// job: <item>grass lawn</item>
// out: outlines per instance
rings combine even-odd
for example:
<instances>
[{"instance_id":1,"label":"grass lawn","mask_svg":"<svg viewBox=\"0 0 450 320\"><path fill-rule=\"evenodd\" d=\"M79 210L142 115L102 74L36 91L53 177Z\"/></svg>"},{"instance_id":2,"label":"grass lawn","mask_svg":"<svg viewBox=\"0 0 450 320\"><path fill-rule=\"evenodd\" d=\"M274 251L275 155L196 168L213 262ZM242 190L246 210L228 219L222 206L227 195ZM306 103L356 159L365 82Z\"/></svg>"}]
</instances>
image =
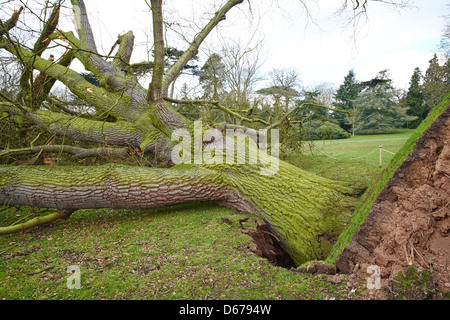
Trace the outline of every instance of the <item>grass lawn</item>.
<instances>
[{"instance_id":1,"label":"grass lawn","mask_svg":"<svg viewBox=\"0 0 450 320\"><path fill-rule=\"evenodd\" d=\"M358 299L364 287L356 291L346 288L346 281L337 284L327 281L327 275L317 275L299 274L273 265L253 253L254 244L247 232L254 229L254 216L242 225L238 221L244 217L231 210L211 203L179 206L157 210L79 210L69 219L16 234L0 237L0 299L331 299ZM366 185L372 182L383 169L378 168L379 144L391 152L396 152L413 132L405 130L397 134L387 135L358 136L338 141L316 141L305 145L304 156L287 159L293 164L326 177ZM0 213L0 225L7 225L29 214L31 209L25 208L5 208ZM66 271L71 265L79 269L80 289L69 289L73 276ZM383 151L383 168L394 155ZM224 223L223 218L231 219L233 224Z\"/></svg>"},{"instance_id":2,"label":"grass lawn","mask_svg":"<svg viewBox=\"0 0 450 320\"><path fill-rule=\"evenodd\" d=\"M355 136L347 139L337 140L326 140L306 142L303 145L303 157L290 156L286 160L297 166L306 170L331 179L337 180L348 181L360 185L369 186L389 163L395 154L411 136L414 130L402 129L399 133L393 134L367 135ZM380 157L379 146L382 146L382 168L379 168L379 161Z\"/></svg>"},{"instance_id":3,"label":"grass lawn","mask_svg":"<svg viewBox=\"0 0 450 320\"><path fill-rule=\"evenodd\" d=\"M314 276L294 273L282 268L271 265L266 259L260 258L251 251L254 245L247 231L253 228L253 219L247 221L242 229L239 221L243 216L213 204L179 206L158 210L133 211L129 210L81 210L73 215L70 220L0 238L0 299L217 299L345 299L354 298L360 293L347 291L344 284L328 284L326 275ZM71 266L79 267L80 289L73 288L76 283L66 270ZM10 210L2 215L3 224L17 215L23 215L27 212ZM222 218L232 219L233 224L224 223Z\"/></svg>"}]
</instances>

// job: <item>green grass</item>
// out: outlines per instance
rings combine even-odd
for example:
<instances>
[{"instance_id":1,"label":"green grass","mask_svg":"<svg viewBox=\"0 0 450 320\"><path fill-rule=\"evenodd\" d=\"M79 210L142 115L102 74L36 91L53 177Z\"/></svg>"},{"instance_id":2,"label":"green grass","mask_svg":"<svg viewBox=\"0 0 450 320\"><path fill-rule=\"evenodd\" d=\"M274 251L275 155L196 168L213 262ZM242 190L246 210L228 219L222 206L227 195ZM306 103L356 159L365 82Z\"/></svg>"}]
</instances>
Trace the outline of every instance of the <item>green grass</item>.
<instances>
[{"instance_id":1,"label":"green grass","mask_svg":"<svg viewBox=\"0 0 450 320\"><path fill-rule=\"evenodd\" d=\"M393 286L392 299L399 300L433 300L435 291L434 288L433 278L431 272L427 270L423 270L420 274L414 267L410 267L406 270L405 274L401 272L396 275L393 282Z\"/></svg>"},{"instance_id":2,"label":"green grass","mask_svg":"<svg viewBox=\"0 0 450 320\"><path fill-rule=\"evenodd\" d=\"M326 275L314 276L294 273L272 265L252 252L255 246L247 231L254 229L253 222L256 218L251 215L243 230L239 222L244 216L233 212L229 209L206 203L202 204L178 206L157 210L134 211L128 210L79 210L70 219L35 229L0 238L0 299L322 299L333 298L340 299L355 298L358 293L351 293L345 289L345 282L338 285L331 285L326 280ZM81 289L69 289L66 282L71 275L66 272L68 267L74 265L80 268ZM2 224L9 223L27 213L22 210L18 213L11 209L2 213ZM233 225L223 223L222 218L232 219Z\"/></svg>"},{"instance_id":3,"label":"green grass","mask_svg":"<svg viewBox=\"0 0 450 320\"><path fill-rule=\"evenodd\" d=\"M297 166L306 170L331 179L351 182L357 185L368 186L374 182L377 177L390 162L396 153L414 132L414 130L403 129L398 133L394 134L370 135L354 136L348 139L305 142L303 143L302 156L290 156L286 160ZM379 163L380 157L379 146L383 146L382 158L382 168L379 168Z\"/></svg>"}]
</instances>

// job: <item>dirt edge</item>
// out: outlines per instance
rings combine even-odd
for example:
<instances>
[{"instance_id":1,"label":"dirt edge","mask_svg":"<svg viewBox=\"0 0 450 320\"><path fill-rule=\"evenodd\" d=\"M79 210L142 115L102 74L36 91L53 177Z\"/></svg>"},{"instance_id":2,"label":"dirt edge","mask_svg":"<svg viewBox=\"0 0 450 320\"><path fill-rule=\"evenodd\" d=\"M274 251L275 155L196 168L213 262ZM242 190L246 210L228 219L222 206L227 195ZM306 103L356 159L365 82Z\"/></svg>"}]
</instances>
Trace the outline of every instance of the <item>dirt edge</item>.
<instances>
[{"instance_id":1,"label":"dirt edge","mask_svg":"<svg viewBox=\"0 0 450 320\"><path fill-rule=\"evenodd\" d=\"M431 272L436 294L432 297L439 299L450 290L450 171L450 108L448 106L418 140L413 150L396 170L392 177L373 203L369 213L350 243L343 251L336 261L336 267L340 273L353 274L359 279L363 281L374 275L370 272L376 269L379 274L381 289L372 291L373 297L381 299L396 298L393 289L398 281L398 273L405 273L412 267L420 273L425 269Z\"/></svg>"}]
</instances>

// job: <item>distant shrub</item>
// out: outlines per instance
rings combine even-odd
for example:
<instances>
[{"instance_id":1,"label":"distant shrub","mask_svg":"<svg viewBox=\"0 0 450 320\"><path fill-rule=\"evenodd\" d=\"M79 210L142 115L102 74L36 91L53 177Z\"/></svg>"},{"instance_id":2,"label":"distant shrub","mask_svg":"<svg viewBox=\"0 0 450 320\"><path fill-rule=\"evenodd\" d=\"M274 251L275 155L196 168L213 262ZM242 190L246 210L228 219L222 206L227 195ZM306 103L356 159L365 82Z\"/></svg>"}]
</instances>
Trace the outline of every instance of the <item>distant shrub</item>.
<instances>
[{"instance_id":1,"label":"distant shrub","mask_svg":"<svg viewBox=\"0 0 450 320\"><path fill-rule=\"evenodd\" d=\"M340 126L334 123L327 121L323 122L323 121L314 120L316 121L309 121L303 124L302 131L302 140L324 140L341 139L345 139L350 137L351 135L340 127Z\"/></svg>"}]
</instances>

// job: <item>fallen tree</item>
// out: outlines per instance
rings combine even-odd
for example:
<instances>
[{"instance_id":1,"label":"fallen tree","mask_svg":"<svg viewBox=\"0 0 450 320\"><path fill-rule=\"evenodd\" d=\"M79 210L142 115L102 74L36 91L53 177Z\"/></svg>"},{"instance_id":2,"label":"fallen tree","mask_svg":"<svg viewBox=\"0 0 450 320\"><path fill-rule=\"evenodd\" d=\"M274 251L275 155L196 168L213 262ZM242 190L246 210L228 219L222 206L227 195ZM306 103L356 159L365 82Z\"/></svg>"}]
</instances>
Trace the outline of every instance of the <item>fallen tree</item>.
<instances>
[{"instance_id":1,"label":"fallen tree","mask_svg":"<svg viewBox=\"0 0 450 320\"><path fill-rule=\"evenodd\" d=\"M4 205L24 205L45 208L54 208L59 211L43 217L36 217L28 221L0 228L0 234L14 233L44 223L67 217L74 211L84 208L153 208L188 202L211 201L259 215L298 265L308 260L324 258L351 214L356 195L359 191L344 183L321 178L277 159L243 138L230 139L220 135L201 139L202 150L216 151L222 146L232 144L250 151L256 150L259 161L251 164L247 155L245 163L208 162L203 158L193 164L176 164L173 160L173 149L180 141L172 141L173 134L181 130L195 136L195 124L174 110L167 96L168 88L195 54L206 37L226 16L229 11L244 0L228 0L195 37L180 59L166 70L162 0L150 0L153 25L154 55L152 78L148 88L144 88L130 70L130 58L135 44L132 31L118 37L117 51L110 61L98 52L84 2L80 0L71 0L79 37L57 29L59 5L55 5L50 18L46 21L42 38L33 48L27 48L9 35L16 23L21 10L13 13L11 18L0 26L0 47L16 57L24 65L22 90L19 95L1 93L0 111L11 117L24 119L52 135L95 144L93 149L61 145L45 145L3 150L2 155L50 152L69 153L81 158L101 154L127 155L130 150L154 156L160 168L108 164L97 166L0 166L0 203ZM49 98L48 94L57 79L74 94L94 108L98 117L88 117L63 107L55 109L42 107L42 102ZM62 41L67 44L67 52L58 60L41 58L42 53L50 42ZM73 59L77 59L99 80L100 86L96 86L68 67ZM43 75L33 84L28 81L33 70L37 70ZM277 169L268 175L261 173L276 161ZM220 110L233 114L233 110L217 105ZM221 125L217 130L226 131L226 126ZM241 120L252 122L241 115ZM186 100L177 103L194 103ZM195 140L192 149L195 157ZM114 121L105 121L110 116Z\"/></svg>"}]
</instances>

